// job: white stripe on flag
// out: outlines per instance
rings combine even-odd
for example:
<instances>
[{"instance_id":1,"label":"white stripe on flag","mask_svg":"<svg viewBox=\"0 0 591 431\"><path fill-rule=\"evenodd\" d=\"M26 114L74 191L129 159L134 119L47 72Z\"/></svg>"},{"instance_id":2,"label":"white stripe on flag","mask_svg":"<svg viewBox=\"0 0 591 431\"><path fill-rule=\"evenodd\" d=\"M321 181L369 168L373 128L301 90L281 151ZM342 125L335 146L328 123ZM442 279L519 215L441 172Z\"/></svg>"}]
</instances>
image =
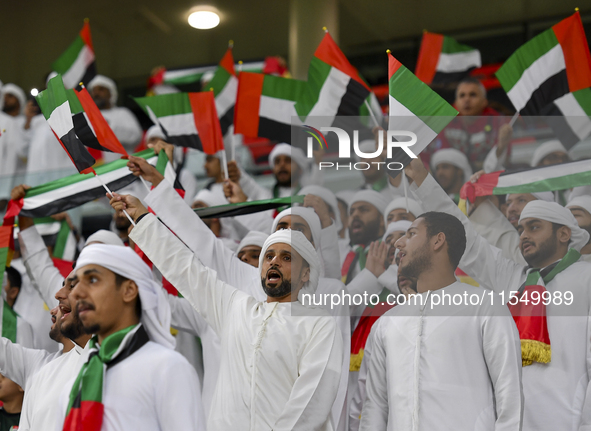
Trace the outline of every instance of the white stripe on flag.
<instances>
[{"instance_id":1,"label":"white stripe on flag","mask_svg":"<svg viewBox=\"0 0 591 431\"><path fill-rule=\"evenodd\" d=\"M219 118L223 117L229 109L235 105L236 101L238 84L238 80L232 75L227 82L223 89L215 98L215 104L217 113Z\"/></svg>"},{"instance_id":2,"label":"white stripe on flag","mask_svg":"<svg viewBox=\"0 0 591 431\"><path fill-rule=\"evenodd\" d=\"M61 222L57 221L53 222L47 223L41 223L35 224L36 229L39 235L42 236L46 236L53 235L57 234L60 231L61 227Z\"/></svg>"},{"instance_id":3,"label":"white stripe on flag","mask_svg":"<svg viewBox=\"0 0 591 431\"><path fill-rule=\"evenodd\" d=\"M431 129L418 117L396 99L390 95L389 98L389 130L409 131L414 132L417 136L417 143L409 148L416 156L430 143L434 140L437 134ZM401 141L409 141L410 139L401 136L394 136Z\"/></svg>"},{"instance_id":4,"label":"white stripe on flag","mask_svg":"<svg viewBox=\"0 0 591 431\"><path fill-rule=\"evenodd\" d=\"M69 105L67 101L61 105L57 106L51 113L49 119L47 120L49 124L53 130L60 139L73 129L73 122Z\"/></svg>"},{"instance_id":5,"label":"white stripe on flag","mask_svg":"<svg viewBox=\"0 0 591 431\"><path fill-rule=\"evenodd\" d=\"M86 180L74 183L33 197L28 197L24 199L23 210L33 210L49 203L69 196L73 194L77 194L97 188L101 188L103 186L95 176ZM113 182L130 174L129 169L125 166L106 173L101 174L102 181L106 184ZM151 164L155 165L157 161L157 155L146 160Z\"/></svg>"},{"instance_id":6,"label":"white stripe on flag","mask_svg":"<svg viewBox=\"0 0 591 431\"><path fill-rule=\"evenodd\" d=\"M558 107L565 117L565 119L575 134L582 140L591 135L591 119L579 104L578 102L572 93L567 93L567 94L559 98L554 102Z\"/></svg>"},{"instance_id":7,"label":"white stripe on flag","mask_svg":"<svg viewBox=\"0 0 591 431\"><path fill-rule=\"evenodd\" d=\"M295 109L296 102L294 101L266 96L262 95L260 99L259 116L278 122L286 124L299 125L303 124L299 118Z\"/></svg>"},{"instance_id":8,"label":"white stripe on flag","mask_svg":"<svg viewBox=\"0 0 591 431\"><path fill-rule=\"evenodd\" d=\"M524 72L520 78L513 87L507 94L517 111L521 111L530 99L533 92L550 77L555 75L566 68L563 52L560 44L558 44L539 58L528 68Z\"/></svg>"},{"instance_id":9,"label":"white stripe on flag","mask_svg":"<svg viewBox=\"0 0 591 431\"><path fill-rule=\"evenodd\" d=\"M80 52L79 52L78 56L68 71L62 75L63 82L65 87L69 89L76 87L82 79L87 68L94 60L94 54L87 45L84 45ZM89 83L83 83L86 85Z\"/></svg>"},{"instance_id":10,"label":"white stripe on flag","mask_svg":"<svg viewBox=\"0 0 591 431\"><path fill-rule=\"evenodd\" d=\"M198 132L196 128L195 121L193 113L188 113L184 114L180 114L167 116L163 116L158 118L159 121L166 130L169 136L192 135L198 135Z\"/></svg>"},{"instance_id":11,"label":"white stripe on flag","mask_svg":"<svg viewBox=\"0 0 591 431\"><path fill-rule=\"evenodd\" d=\"M479 50L473 50L471 51L459 52L451 54L445 53L441 53L436 67L436 71L447 73L461 72L469 69L472 67L481 67L481 56Z\"/></svg>"},{"instance_id":12,"label":"white stripe on flag","mask_svg":"<svg viewBox=\"0 0 591 431\"><path fill-rule=\"evenodd\" d=\"M337 69L332 67L320 90L319 97L316 103L307 116L321 116L332 117L336 115L342 99L346 92L348 84L351 79L350 76Z\"/></svg>"},{"instance_id":13,"label":"white stripe on flag","mask_svg":"<svg viewBox=\"0 0 591 431\"><path fill-rule=\"evenodd\" d=\"M583 173L589 171L589 160L582 160L581 162L568 163L568 172L565 172L565 165L560 165L546 166L542 169L535 169L508 175L500 175L496 188L514 187L519 185L523 185L544 180L548 180L554 178Z\"/></svg>"},{"instance_id":14,"label":"white stripe on flag","mask_svg":"<svg viewBox=\"0 0 591 431\"><path fill-rule=\"evenodd\" d=\"M77 249L77 245L76 241L75 236L70 230L67 237L66 242L62 256L62 259L68 261L73 261L75 258Z\"/></svg>"}]
</instances>

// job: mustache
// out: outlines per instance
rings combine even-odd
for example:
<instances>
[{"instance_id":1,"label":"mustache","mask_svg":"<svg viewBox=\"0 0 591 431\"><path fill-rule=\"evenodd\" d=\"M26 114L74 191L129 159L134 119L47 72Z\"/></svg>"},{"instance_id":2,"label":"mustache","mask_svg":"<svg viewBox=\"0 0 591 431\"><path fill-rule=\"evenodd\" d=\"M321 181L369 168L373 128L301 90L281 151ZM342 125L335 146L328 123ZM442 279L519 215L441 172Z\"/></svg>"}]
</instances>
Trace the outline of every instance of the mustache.
<instances>
[{"instance_id":1,"label":"mustache","mask_svg":"<svg viewBox=\"0 0 591 431\"><path fill-rule=\"evenodd\" d=\"M77 302L75 307L74 310L74 315L77 317L79 317L80 308L84 307L86 309L90 310L94 310L95 308L93 305L85 301L81 301L83 300Z\"/></svg>"}]
</instances>

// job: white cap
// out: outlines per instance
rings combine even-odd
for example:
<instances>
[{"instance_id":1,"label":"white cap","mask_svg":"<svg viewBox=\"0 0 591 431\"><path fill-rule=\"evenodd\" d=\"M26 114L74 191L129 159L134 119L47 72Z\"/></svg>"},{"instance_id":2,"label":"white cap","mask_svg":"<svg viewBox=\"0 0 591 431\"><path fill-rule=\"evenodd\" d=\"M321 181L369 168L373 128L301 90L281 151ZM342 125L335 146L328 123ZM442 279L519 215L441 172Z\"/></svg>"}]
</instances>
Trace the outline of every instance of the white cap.
<instances>
[{"instance_id":1,"label":"white cap","mask_svg":"<svg viewBox=\"0 0 591 431\"><path fill-rule=\"evenodd\" d=\"M538 147L537 147L532 157L531 163L531 167L537 167L542 160L547 156L552 153L557 152L561 152L567 154L569 153L559 140L552 140L545 142Z\"/></svg>"},{"instance_id":2,"label":"white cap","mask_svg":"<svg viewBox=\"0 0 591 431\"><path fill-rule=\"evenodd\" d=\"M113 107L117 104L118 95L117 86L113 80L103 75L96 75L87 85L89 92L96 86L107 88L110 92L110 102Z\"/></svg>"},{"instance_id":3,"label":"white cap","mask_svg":"<svg viewBox=\"0 0 591 431\"><path fill-rule=\"evenodd\" d=\"M447 148L436 151L431 158L431 164L433 171L441 163L447 163L452 165L462 170L464 174L464 183L468 182L471 177L473 172L468 159L465 154L458 150L453 148Z\"/></svg>"},{"instance_id":4,"label":"white cap","mask_svg":"<svg viewBox=\"0 0 591 431\"><path fill-rule=\"evenodd\" d=\"M2 88L2 96L7 95L5 94L10 94L17 98L19 102L20 106L20 114L23 115L26 105L26 101L27 103L25 92L18 86L12 83L6 83Z\"/></svg>"}]
</instances>

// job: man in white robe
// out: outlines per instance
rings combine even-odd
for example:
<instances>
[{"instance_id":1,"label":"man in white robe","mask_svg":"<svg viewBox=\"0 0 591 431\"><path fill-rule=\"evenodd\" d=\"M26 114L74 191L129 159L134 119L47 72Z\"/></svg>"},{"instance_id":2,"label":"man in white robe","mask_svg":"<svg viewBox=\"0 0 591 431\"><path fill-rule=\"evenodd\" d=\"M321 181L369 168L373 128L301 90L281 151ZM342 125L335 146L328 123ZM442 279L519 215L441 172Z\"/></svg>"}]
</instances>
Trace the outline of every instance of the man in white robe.
<instances>
[{"instance_id":1,"label":"man in white robe","mask_svg":"<svg viewBox=\"0 0 591 431\"><path fill-rule=\"evenodd\" d=\"M523 386L525 401L523 429L528 431L563 430L583 430L591 427L591 389L589 368L591 354L591 266L585 262L579 261L571 264L551 279L544 287L556 298L561 297L562 301L552 300L545 308L549 338L551 343L552 354L550 363L534 363L523 368ZM467 218L447 196L420 164L413 162L407 168L407 175L415 181L411 188L426 210L443 211L455 216L465 225L467 241L466 251L460 263L462 269L483 286L493 289L508 301L524 283L531 269L503 257L500 250L492 246L475 232ZM555 203L536 200L527 204L521 214L519 225L521 232L520 248L525 259L531 267L545 269L582 248L589 241L589 234L577 226L576 221L569 211ZM564 300L570 296L574 300L569 304Z\"/></svg>"},{"instance_id":2,"label":"man in white robe","mask_svg":"<svg viewBox=\"0 0 591 431\"><path fill-rule=\"evenodd\" d=\"M342 365L342 340L334 320L322 309L304 307L296 298L302 291L314 293L319 279L318 256L307 239L298 231L280 231L270 236L265 243L260 257L259 272L263 289L267 295L267 302L262 302L220 281L215 271L205 267L180 241L136 200L128 196L116 197L110 202L117 209L124 205L137 222L130 237L203 316L219 335L222 343L220 373L208 422L209 431L251 429L261 430L333 429L331 411L338 389Z\"/></svg>"},{"instance_id":3,"label":"man in white robe","mask_svg":"<svg viewBox=\"0 0 591 431\"><path fill-rule=\"evenodd\" d=\"M581 195L570 199L566 206L574 216L579 226L591 234L591 196L587 195ZM581 250L581 260L591 263L591 239Z\"/></svg>"},{"instance_id":4,"label":"man in white robe","mask_svg":"<svg viewBox=\"0 0 591 431\"><path fill-rule=\"evenodd\" d=\"M372 328L372 348L367 379L367 396L362 411L360 430L417 430L421 429L486 430L521 430L523 399L521 388L521 353L518 334L509 310L499 302L494 306L488 299L475 306L466 300L444 302L444 295L482 297L487 291L457 281L454 272L465 248L466 239L462 223L449 214L432 212L424 214L412 223L406 234L396 242L400 257L399 273L416 279L417 294L385 313Z\"/></svg>"}]
</instances>

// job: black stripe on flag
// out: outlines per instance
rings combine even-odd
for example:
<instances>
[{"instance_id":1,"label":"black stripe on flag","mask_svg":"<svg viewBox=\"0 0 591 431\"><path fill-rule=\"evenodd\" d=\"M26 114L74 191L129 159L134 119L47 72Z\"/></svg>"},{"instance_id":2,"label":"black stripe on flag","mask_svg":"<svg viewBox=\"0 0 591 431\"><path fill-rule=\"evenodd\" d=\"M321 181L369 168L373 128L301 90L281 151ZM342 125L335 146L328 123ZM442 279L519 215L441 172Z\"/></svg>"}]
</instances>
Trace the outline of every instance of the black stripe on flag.
<instances>
[{"instance_id":1,"label":"black stripe on flag","mask_svg":"<svg viewBox=\"0 0 591 431\"><path fill-rule=\"evenodd\" d=\"M190 135L168 135L168 139L167 142L174 145L185 147L193 148L198 150L203 151L201 140L197 134L192 134Z\"/></svg>"},{"instance_id":2,"label":"black stripe on flag","mask_svg":"<svg viewBox=\"0 0 591 431\"><path fill-rule=\"evenodd\" d=\"M258 136L261 137L267 138L274 141L288 143L292 142L292 128L291 124L275 121L264 117L260 117L259 120L258 132Z\"/></svg>"},{"instance_id":3,"label":"black stripe on flag","mask_svg":"<svg viewBox=\"0 0 591 431\"><path fill-rule=\"evenodd\" d=\"M565 147L568 150L580 141L580 139L574 132L561 111L555 103L553 103L544 108L541 115L547 116L546 119L547 124L552 128L555 135ZM588 121L584 118L571 118L571 121Z\"/></svg>"},{"instance_id":4,"label":"black stripe on flag","mask_svg":"<svg viewBox=\"0 0 591 431\"><path fill-rule=\"evenodd\" d=\"M86 87L90 81L96 76L96 64L94 60L92 63L88 65L87 69L86 69L82 78L81 81ZM76 88L80 89L79 83L78 83Z\"/></svg>"},{"instance_id":5,"label":"black stripe on flag","mask_svg":"<svg viewBox=\"0 0 591 431\"><path fill-rule=\"evenodd\" d=\"M234 112L234 106L231 106L223 115L219 119L221 128L222 136L225 136L228 131L229 127L233 124Z\"/></svg>"},{"instance_id":6,"label":"black stripe on flag","mask_svg":"<svg viewBox=\"0 0 591 431\"><path fill-rule=\"evenodd\" d=\"M100 144L88 123L87 119L83 112L72 115L74 126L75 132L78 137L83 144L88 147L98 150L111 152L110 150L100 145Z\"/></svg>"},{"instance_id":7,"label":"black stripe on flag","mask_svg":"<svg viewBox=\"0 0 591 431\"><path fill-rule=\"evenodd\" d=\"M70 129L68 133L60 138L61 143L70 156L78 171L81 172L93 166L95 162L95 160L77 137L74 129Z\"/></svg>"},{"instance_id":8,"label":"black stripe on flag","mask_svg":"<svg viewBox=\"0 0 591 431\"><path fill-rule=\"evenodd\" d=\"M566 68L549 78L534 91L525 106L521 109L520 114L524 116L531 115L540 115L544 108L555 100L569 92L568 79L567 80Z\"/></svg>"},{"instance_id":9,"label":"black stripe on flag","mask_svg":"<svg viewBox=\"0 0 591 431\"><path fill-rule=\"evenodd\" d=\"M348 83L346 91L342 98L336 115L339 116L358 116L360 107L364 104L365 99L369 96L369 92L362 84L351 78Z\"/></svg>"},{"instance_id":10,"label":"black stripe on flag","mask_svg":"<svg viewBox=\"0 0 591 431\"><path fill-rule=\"evenodd\" d=\"M460 81L469 75L470 71L476 68L472 67L464 71L456 72L443 72L437 71L434 76L431 85L446 84L452 83L456 83Z\"/></svg>"}]
</instances>

